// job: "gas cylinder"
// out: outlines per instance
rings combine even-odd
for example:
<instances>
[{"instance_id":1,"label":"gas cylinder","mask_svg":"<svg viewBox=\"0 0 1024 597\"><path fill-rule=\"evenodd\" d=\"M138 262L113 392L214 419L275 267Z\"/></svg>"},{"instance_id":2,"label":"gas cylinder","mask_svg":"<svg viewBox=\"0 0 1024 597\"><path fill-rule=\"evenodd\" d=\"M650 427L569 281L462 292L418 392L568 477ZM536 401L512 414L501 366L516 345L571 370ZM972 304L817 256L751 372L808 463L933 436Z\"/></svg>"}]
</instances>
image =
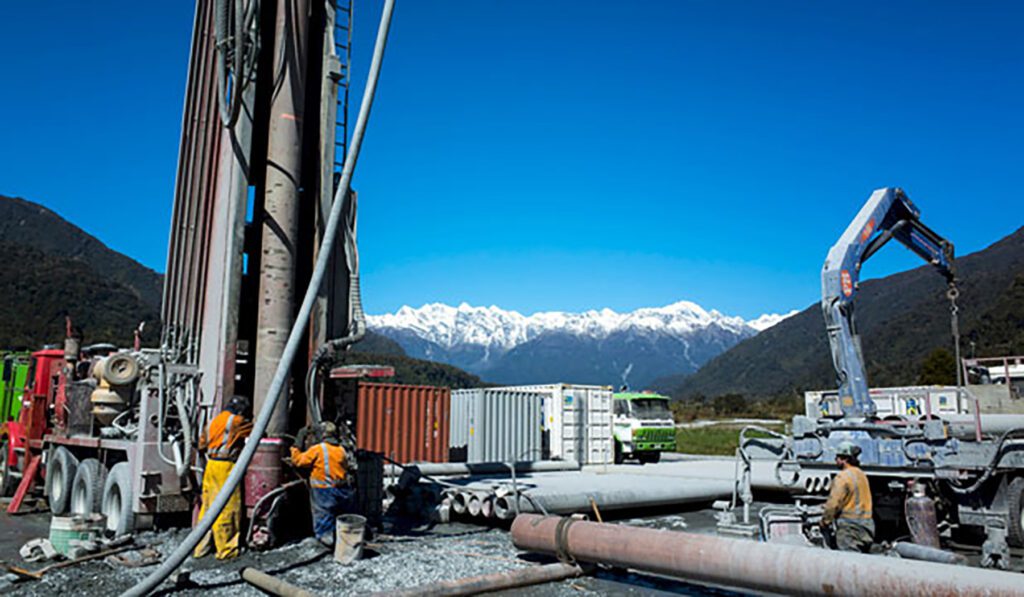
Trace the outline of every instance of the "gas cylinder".
<instances>
[{"instance_id":1,"label":"gas cylinder","mask_svg":"<svg viewBox=\"0 0 1024 597\"><path fill-rule=\"evenodd\" d=\"M926 486L918 481L911 484L910 491L905 503L905 514L912 542L917 544L940 549L940 543L938 534L936 508L934 500L926 494Z\"/></svg>"}]
</instances>

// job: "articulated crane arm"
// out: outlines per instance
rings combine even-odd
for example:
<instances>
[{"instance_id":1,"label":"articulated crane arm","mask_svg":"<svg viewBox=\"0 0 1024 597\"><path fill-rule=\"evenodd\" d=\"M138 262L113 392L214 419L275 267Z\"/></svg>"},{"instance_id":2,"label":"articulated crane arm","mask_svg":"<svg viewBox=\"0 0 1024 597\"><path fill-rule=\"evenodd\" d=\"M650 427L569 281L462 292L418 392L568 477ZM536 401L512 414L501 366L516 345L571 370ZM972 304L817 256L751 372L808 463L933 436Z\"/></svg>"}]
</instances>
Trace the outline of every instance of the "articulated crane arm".
<instances>
[{"instance_id":1,"label":"articulated crane arm","mask_svg":"<svg viewBox=\"0 0 1024 597\"><path fill-rule=\"evenodd\" d=\"M890 240L894 238L937 268L949 283L949 298L956 299L954 252L953 245L919 221L920 211L899 188L883 188L875 191L828 254L822 272L822 304L839 391L840 404L844 417L869 417L875 414L875 405L870 396L861 346L854 322L854 299L857 291L861 265Z\"/></svg>"}]
</instances>

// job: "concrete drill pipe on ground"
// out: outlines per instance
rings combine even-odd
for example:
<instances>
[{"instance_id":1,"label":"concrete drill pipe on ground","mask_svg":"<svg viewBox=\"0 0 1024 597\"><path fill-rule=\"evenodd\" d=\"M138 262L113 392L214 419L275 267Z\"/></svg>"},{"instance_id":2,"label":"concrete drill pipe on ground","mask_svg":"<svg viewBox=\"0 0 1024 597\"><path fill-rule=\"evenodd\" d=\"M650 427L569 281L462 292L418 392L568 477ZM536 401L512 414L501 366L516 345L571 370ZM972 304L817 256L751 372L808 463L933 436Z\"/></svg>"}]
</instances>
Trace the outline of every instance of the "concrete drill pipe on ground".
<instances>
[{"instance_id":1,"label":"concrete drill pipe on ground","mask_svg":"<svg viewBox=\"0 0 1024 597\"><path fill-rule=\"evenodd\" d=\"M730 496L734 486L730 481L709 479L693 479L683 482L673 478L657 479L649 476L643 483L631 483L632 479L613 479L609 476L596 476L588 481L584 479L549 479L561 483L520 490L524 494L518 498L518 513L535 513L539 512L556 513L590 512L592 498L602 511L708 502ZM514 493L495 498L495 517L507 520L514 518L517 512Z\"/></svg>"},{"instance_id":2,"label":"concrete drill pipe on ground","mask_svg":"<svg viewBox=\"0 0 1024 597\"><path fill-rule=\"evenodd\" d=\"M893 595L931 597L941 595L1000 597L1019 596L1024 592L1024 578L1020 574L919 561L910 564L902 559L805 547L772 544L687 533L572 520L559 517L524 514L516 517L511 529L513 543L519 549L553 555L561 552L581 562L613 565L670 576L689 581L790 595L856 596L867 595Z\"/></svg>"},{"instance_id":3,"label":"concrete drill pipe on ground","mask_svg":"<svg viewBox=\"0 0 1024 597\"><path fill-rule=\"evenodd\" d=\"M316 597L316 594L305 589L284 581L255 568L247 567L240 570L240 575L242 579L266 593L282 597Z\"/></svg>"},{"instance_id":4,"label":"concrete drill pipe on ground","mask_svg":"<svg viewBox=\"0 0 1024 597\"><path fill-rule=\"evenodd\" d=\"M370 597L411 597L475 595L480 593L512 589L538 584L561 581L579 576L584 572L579 566L562 563L554 563L543 565L526 567L511 571L448 581L442 581L413 588L377 593Z\"/></svg>"}]
</instances>

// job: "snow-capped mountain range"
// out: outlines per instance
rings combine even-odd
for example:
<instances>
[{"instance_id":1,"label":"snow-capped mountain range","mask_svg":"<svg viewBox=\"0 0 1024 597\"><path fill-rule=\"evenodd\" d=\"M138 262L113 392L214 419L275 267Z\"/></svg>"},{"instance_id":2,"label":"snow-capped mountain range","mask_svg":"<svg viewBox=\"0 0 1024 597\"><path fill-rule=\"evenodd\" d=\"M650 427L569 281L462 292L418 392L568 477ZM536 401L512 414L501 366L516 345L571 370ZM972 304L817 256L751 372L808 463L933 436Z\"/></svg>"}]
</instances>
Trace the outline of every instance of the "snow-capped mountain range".
<instances>
[{"instance_id":1,"label":"snow-capped mountain range","mask_svg":"<svg viewBox=\"0 0 1024 597\"><path fill-rule=\"evenodd\" d=\"M709 311L692 302L682 301L664 307L638 309L627 314L605 309L580 313L542 312L527 316L495 306L477 307L463 303L457 307L436 303L417 308L403 307L395 313L368 317L369 327L376 332L397 341L410 356L449 363L463 368L497 383L568 382L643 385L661 376L695 371L700 365L740 341L774 325L791 314L767 314L749 321L713 310Z\"/></svg>"}]
</instances>

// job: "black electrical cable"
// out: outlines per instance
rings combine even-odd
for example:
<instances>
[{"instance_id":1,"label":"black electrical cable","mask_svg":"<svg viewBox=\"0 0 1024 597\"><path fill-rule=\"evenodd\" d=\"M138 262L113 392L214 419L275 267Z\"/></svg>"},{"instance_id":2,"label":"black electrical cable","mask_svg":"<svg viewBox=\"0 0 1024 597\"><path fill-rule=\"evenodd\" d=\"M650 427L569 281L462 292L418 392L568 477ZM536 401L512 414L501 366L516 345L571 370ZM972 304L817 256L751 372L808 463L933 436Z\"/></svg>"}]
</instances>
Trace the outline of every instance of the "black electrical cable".
<instances>
[{"instance_id":1,"label":"black electrical cable","mask_svg":"<svg viewBox=\"0 0 1024 597\"><path fill-rule=\"evenodd\" d=\"M1012 428L1003 433L997 441L995 451L991 460L982 474L973 484L968 487L964 488L958 486L952 480L946 479L948 487L955 493L959 495L967 495L975 492L987 481L991 478L1002 456L1002 451L1006 441L1013 435L1019 433L1024 432L1024 428Z\"/></svg>"}]
</instances>

